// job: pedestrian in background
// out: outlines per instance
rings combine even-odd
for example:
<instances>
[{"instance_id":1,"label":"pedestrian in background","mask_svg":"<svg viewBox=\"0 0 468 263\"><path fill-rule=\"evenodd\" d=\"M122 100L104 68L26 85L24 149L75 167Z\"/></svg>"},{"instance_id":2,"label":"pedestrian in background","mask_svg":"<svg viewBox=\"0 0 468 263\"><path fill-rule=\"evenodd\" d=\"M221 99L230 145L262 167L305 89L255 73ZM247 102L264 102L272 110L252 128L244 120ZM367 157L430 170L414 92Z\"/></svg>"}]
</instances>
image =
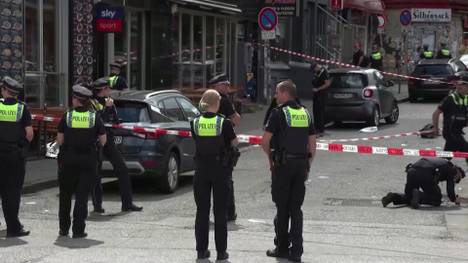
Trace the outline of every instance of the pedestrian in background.
<instances>
[{"instance_id":1,"label":"pedestrian in background","mask_svg":"<svg viewBox=\"0 0 468 263\"><path fill-rule=\"evenodd\" d=\"M275 248L267 251L267 256L282 258L286 258L294 262L301 262L301 257L303 253L303 216L301 208L305 195L305 185L316 148L315 129L309 112L295 101L297 94L296 86L292 81L288 80L278 84L276 90L276 99L280 106L273 110L266 126L262 141L262 148L269 158L270 168L272 172L272 197L277 209L277 214L274 221L275 229ZM275 150L273 155L271 149L271 143Z\"/></svg>"},{"instance_id":2,"label":"pedestrian in background","mask_svg":"<svg viewBox=\"0 0 468 263\"><path fill-rule=\"evenodd\" d=\"M454 82L455 87L455 91L451 93L446 97L445 97L434 112L432 118L433 130L433 134L438 135L439 133L439 119L441 114L443 114L443 128L442 135L446 142L444 148L445 151L455 151L468 152L468 143L464 136L463 128L467 126L468 88L468 76L463 76ZM468 158L466 160L468 164Z\"/></svg>"},{"instance_id":3,"label":"pedestrian in background","mask_svg":"<svg viewBox=\"0 0 468 263\"><path fill-rule=\"evenodd\" d=\"M32 141L34 135L31 122L32 118L27 105L17 99L18 95L25 90L23 86L15 80L5 75L0 84L2 99L0 101L0 148L0 196L2 200L2 208L7 228L7 237L17 237L29 235L30 231L25 230L18 217L21 198L21 190L24 182L25 170L25 160L23 154L23 149L28 143Z\"/></svg>"},{"instance_id":4,"label":"pedestrian in background","mask_svg":"<svg viewBox=\"0 0 468 263\"><path fill-rule=\"evenodd\" d=\"M126 61L125 61L121 59L117 59L117 60L109 64L111 72L109 76L109 84L111 89L116 90L125 90L129 89L127 82L125 78L122 73L123 68L127 65Z\"/></svg>"},{"instance_id":5,"label":"pedestrian in background","mask_svg":"<svg viewBox=\"0 0 468 263\"><path fill-rule=\"evenodd\" d=\"M210 202L212 192L213 194L213 204L215 232L215 239L217 254L217 260L224 260L228 258L227 247L227 226L226 207L228 195L228 182L232 169L229 157L222 154L226 148L237 145L237 139L231 121L218 113L221 97L217 91L210 89L205 92L200 102L200 108L202 115L191 122L191 128L196 147L196 151L195 158L196 166L193 185L194 195L197 208L195 224L195 230L197 257L199 259L204 259L210 257L210 251L208 250L209 232Z\"/></svg>"},{"instance_id":6,"label":"pedestrian in background","mask_svg":"<svg viewBox=\"0 0 468 263\"><path fill-rule=\"evenodd\" d=\"M75 197L75 203L73 211L73 227L72 225L73 238L83 238L87 236L85 229L88 212L87 208L88 198L95 182L98 156L96 142L97 140L101 146L105 146L107 138L104 125L98 113L89 109L92 92L83 86L75 85L73 89L72 103L73 107L64 114L58 126L57 142L60 146L60 150L58 160L61 172L59 174L59 218L60 236L68 236L71 224L70 213L73 194Z\"/></svg>"},{"instance_id":7,"label":"pedestrian in background","mask_svg":"<svg viewBox=\"0 0 468 263\"><path fill-rule=\"evenodd\" d=\"M118 179L119 189L122 204L121 209L123 212L142 211L143 208L134 204L132 194L132 184L125 161L122 156L115 143L115 138L113 133L110 129L106 131L108 139L107 142L102 149L102 153L109 161L112 165L115 174ZM110 96L111 89L108 77L97 79L92 85L93 89L93 97L91 100L91 106L97 113L98 111L104 123L114 124L119 123L119 119L117 113L113 100ZM105 211L102 206L102 191L101 176L100 178L102 163L98 162L99 172L93 193L93 198L94 212L100 213L104 213Z\"/></svg>"},{"instance_id":8,"label":"pedestrian in background","mask_svg":"<svg viewBox=\"0 0 468 263\"><path fill-rule=\"evenodd\" d=\"M209 85L219 93L221 97L218 113L229 119L232 123L234 127L239 126L241 121L240 115L235 109L232 102L230 101L228 96L230 87L230 83L227 78L226 74L222 74L215 77L209 81ZM227 221L234 221L237 219L237 215L235 203L234 184L232 174L234 170L230 170L228 176L228 187L227 210Z\"/></svg>"},{"instance_id":9,"label":"pedestrian in background","mask_svg":"<svg viewBox=\"0 0 468 263\"><path fill-rule=\"evenodd\" d=\"M409 164L406 168L407 178L404 194L390 192L386 196L382 198L382 203L383 207L387 207L391 202L395 205L408 205L417 210L421 204L436 206L440 206L442 202L442 197L441 190L438 186L439 182L446 182L447 194L450 200L456 204L460 203L455 192L455 184L458 184L465 176L465 172L461 168L442 158L422 158L413 164Z\"/></svg>"},{"instance_id":10,"label":"pedestrian in background","mask_svg":"<svg viewBox=\"0 0 468 263\"><path fill-rule=\"evenodd\" d=\"M354 47L355 51L353 55L352 64L356 66L363 67L367 66L368 65L364 65L365 55L363 51L360 43L355 43Z\"/></svg>"},{"instance_id":11,"label":"pedestrian in background","mask_svg":"<svg viewBox=\"0 0 468 263\"><path fill-rule=\"evenodd\" d=\"M313 88L313 111L314 121L315 127L317 131L317 136L320 137L324 136L325 126L325 114L327 95L327 90L331 84L331 80L328 72L326 68L316 63L312 63L311 69L314 73Z\"/></svg>"}]
</instances>

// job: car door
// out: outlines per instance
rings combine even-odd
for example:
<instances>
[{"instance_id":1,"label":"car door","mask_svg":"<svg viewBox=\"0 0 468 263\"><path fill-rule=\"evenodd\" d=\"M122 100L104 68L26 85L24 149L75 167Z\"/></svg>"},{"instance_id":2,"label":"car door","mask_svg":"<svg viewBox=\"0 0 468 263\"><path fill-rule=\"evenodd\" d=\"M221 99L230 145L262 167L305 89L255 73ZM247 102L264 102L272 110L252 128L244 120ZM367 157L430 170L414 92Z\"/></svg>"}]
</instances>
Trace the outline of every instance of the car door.
<instances>
[{"instance_id":1,"label":"car door","mask_svg":"<svg viewBox=\"0 0 468 263\"><path fill-rule=\"evenodd\" d=\"M382 117L384 117L390 114L392 109L393 103L393 95L387 86L386 88L383 75L380 72L376 71L372 74L373 81L375 84L377 88L380 107Z\"/></svg>"},{"instance_id":2,"label":"car door","mask_svg":"<svg viewBox=\"0 0 468 263\"><path fill-rule=\"evenodd\" d=\"M182 97L176 97L176 100L178 103L182 112L183 112L186 119L189 122L196 118L197 117L201 114L199 110L187 99L186 98L181 96ZM194 161L193 157L195 156L196 149L194 140L191 138L186 138L183 142L184 151L183 155L187 158L185 163L186 165L186 170L190 170L194 168Z\"/></svg>"}]
</instances>

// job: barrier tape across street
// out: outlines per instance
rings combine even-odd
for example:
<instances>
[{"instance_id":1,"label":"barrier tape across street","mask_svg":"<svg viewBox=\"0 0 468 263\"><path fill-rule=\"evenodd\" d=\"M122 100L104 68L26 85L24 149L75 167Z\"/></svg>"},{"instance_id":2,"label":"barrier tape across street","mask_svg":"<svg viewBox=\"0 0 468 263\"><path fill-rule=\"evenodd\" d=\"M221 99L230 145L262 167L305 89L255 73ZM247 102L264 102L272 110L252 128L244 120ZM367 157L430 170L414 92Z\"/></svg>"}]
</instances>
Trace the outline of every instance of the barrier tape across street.
<instances>
[{"instance_id":1,"label":"barrier tape across street","mask_svg":"<svg viewBox=\"0 0 468 263\"><path fill-rule=\"evenodd\" d=\"M317 142L317 150L338 153L352 153L374 155L403 156L435 157L450 158L468 158L468 152L456 152L440 151L429 149L408 149L402 148L382 147L359 145L352 145ZM191 137L191 131L186 131L170 130L158 128L153 128L121 124L115 124L111 125L106 125L106 127L129 130L141 134L149 135L150 138L159 138L160 136L169 135L184 137ZM260 145L262 140L262 136L250 135L238 135L237 137L240 143L245 143L251 145ZM37 121L56 122L60 120L60 118L44 116L42 115L33 115L33 119Z\"/></svg>"},{"instance_id":2,"label":"barrier tape across street","mask_svg":"<svg viewBox=\"0 0 468 263\"><path fill-rule=\"evenodd\" d=\"M348 142L367 141L371 141L387 139L398 138L410 136L415 136L415 135L419 136L423 134L428 134L433 132L431 131L426 131L422 132L418 131L413 131L415 132L410 132L402 133L391 135L386 135L369 137L361 138L341 139L320 140L318 141L321 142L325 143L342 142Z\"/></svg>"}]
</instances>

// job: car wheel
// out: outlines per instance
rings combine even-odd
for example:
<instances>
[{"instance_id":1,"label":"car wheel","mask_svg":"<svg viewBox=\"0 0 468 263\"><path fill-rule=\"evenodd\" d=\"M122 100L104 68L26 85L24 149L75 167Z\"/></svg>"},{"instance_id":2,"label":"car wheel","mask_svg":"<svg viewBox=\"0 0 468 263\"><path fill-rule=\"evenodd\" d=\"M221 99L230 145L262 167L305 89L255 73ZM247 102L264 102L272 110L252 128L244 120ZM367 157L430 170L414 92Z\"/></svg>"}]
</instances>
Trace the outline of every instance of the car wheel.
<instances>
[{"instance_id":1,"label":"car wheel","mask_svg":"<svg viewBox=\"0 0 468 263\"><path fill-rule=\"evenodd\" d=\"M175 152L171 152L168 159L167 160L166 168L164 173L162 176L158 177L157 184L158 182L158 187L162 192L167 193L172 193L177 189L179 181L179 159L176 153Z\"/></svg>"},{"instance_id":2,"label":"car wheel","mask_svg":"<svg viewBox=\"0 0 468 263\"><path fill-rule=\"evenodd\" d=\"M369 126L378 126L380 122L380 116L379 111L377 107L374 107L372 111L372 115L371 115L366 123Z\"/></svg>"},{"instance_id":3,"label":"car wheel","mask_svg":"<svg viewBox=\"0 0 468 263\"><path fill-rule=\"evenodd\" d=\"M399 117L399 108L397 103L395 102L394 101L391 114L387 117L385 119L386 123L391 124L393 124L397 122Z\"/></svg>"}]
</instances>

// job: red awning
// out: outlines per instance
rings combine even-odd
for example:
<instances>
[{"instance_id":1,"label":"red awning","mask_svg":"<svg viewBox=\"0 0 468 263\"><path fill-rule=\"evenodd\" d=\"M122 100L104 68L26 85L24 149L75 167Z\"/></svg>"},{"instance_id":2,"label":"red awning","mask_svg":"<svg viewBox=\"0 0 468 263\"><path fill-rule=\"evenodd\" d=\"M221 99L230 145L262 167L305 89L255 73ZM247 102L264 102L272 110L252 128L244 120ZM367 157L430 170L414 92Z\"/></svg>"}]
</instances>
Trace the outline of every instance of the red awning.
<instances>
[{"instance_id":1,"label":"red awning","mask_svg":"<svg viewBox=\"0 0 468 263\"><path fill-rule=\"evenodd\" d=\"M347 8L360 10L366 13L375 14L383 14L385 9L385 6L381 0L343 0L344 2L344 8Z\"/></svg>"},{"instance_id":2,"label":"red awning","mask_svg":"<svg viewBox=\"0 0 468 263\"><path fill-rule=\"evenodd\" d=\"M464 10L468 10L468 1L464 0L404 0L406 1L398 0L384 0L387 9L397 9L420 8L448 8Z\"/></svg>"}]
</instances>

